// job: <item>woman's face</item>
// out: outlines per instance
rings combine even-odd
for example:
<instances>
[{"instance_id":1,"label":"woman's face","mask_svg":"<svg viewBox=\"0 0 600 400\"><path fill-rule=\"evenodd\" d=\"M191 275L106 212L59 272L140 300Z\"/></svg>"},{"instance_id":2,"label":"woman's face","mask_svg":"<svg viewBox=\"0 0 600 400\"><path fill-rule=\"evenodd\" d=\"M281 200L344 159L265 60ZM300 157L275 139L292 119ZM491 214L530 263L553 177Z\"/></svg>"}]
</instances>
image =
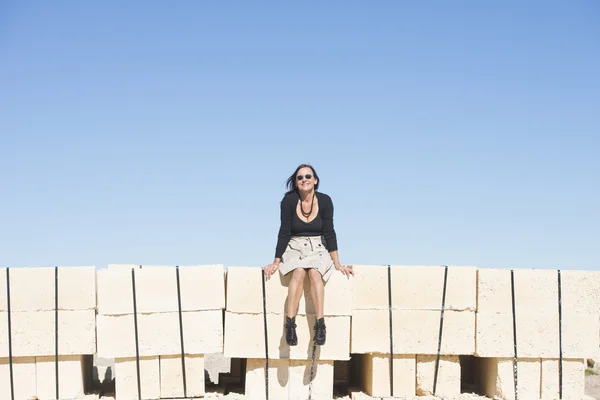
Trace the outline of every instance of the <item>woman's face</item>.
<instances>
[{"instance_id":1,"label":"woman's face","mask_svg":"<svg viewBox=\"0 0 600 400\"><path fill-rule=\"evenodd\" d=\"M308 192L312 190L318 181L317 181L311 168L305 167L299 170L296 175L296 184L299 190L304 192Z\"/></svg>"}]
</instances>

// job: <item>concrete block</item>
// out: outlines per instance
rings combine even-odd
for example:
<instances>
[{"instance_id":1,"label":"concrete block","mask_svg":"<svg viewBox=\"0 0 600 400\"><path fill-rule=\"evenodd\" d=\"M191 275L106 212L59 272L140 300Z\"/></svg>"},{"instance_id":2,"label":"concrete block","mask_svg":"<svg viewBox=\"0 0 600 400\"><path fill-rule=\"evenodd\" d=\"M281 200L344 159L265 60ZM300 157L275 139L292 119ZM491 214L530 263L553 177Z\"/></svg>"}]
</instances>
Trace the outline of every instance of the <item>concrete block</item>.
<instances>
[{"instance_id":1,"label":"concrete block","mask_svg":"<svg viewBox=\"0 0 600 400\"><path fill-rule=\"evenodd\" d=\"M481 361L482 390L486 396L494 398L500 398L508 400L515 400L514 379L514 366L513 359L501 358L486 358ZM540 359L528 359L524 358L518 360L517 364L518 398L523 400L534 399L540 399L540 390L541 366Z\"/></svg>"},{"instance_id":2,"label":"concrete block","mask_svg":"<svg viewBox=\"0 0 600 400\"><path fill-rule=\"evenodd\" d=\"M158 313L156 314L138 314L138 338L139 352L141 356L175 355L181 354L181 347L179 313ZM206 311L186 312L182 314L184 342L184 347L187 354L201 354L222 352L223 347L223 331L222 310L207 310ZM135 328L133 315L112 316L108 315L98 315L98 356L102 358L111 358L115 357L124 358L135 356Z\"/></svg>"},{"instance_id":3,"label":"concrete block","mask_svg":"<svg viewBox=\"0 0 600 400\"><path fill-rule=\"evenodd\" d=\"M220 310L225 309L225 282L224 267L221 263L216 265L205 265L180 267L180 276L181 294L182 310L187 311L214 310Z\"/></svg>"},{"instance_id":4,"label":"concrete block","mask_svg":"<svg viewBox=\"0 0 600 400\"><path fill-rule=\"evenodd\" d=\"M137 364L135 358L117 358L115 361L115 384L116 400L131 400L138 399L138 391ZM141 399L160 399L160 366L158 357L143 357L139 359L139 366L141 393Z\"/></svg>"},{"instance_id":5,"label":"concrete block","mask_svg":"<svg viewBox=\"0 0 600 400\"><path fill-rule=\"evenodd\" d=\"M145 313L178 312L178 299L176 275L176 271L174 267L157 268L143 268L135 270L136 287L137 313Z\"/></svg>"},{"instance_id":6,"label":"concrete block","mask_svg":"<svg viewBox=\"0 0 600 400\"><path fill-rule=\"evenodd\" d=\"M26 268L10 268L11 309L11 311L26 311L53 310L55 307L55 272L53 267L28 267Z\"/></svg>"},{"instance_id":7,"label":"concrete block","mask_svg":"<svg viewBox=\"0 0 600 400\"><path fill-rule=\"evenodd\" d=\"M369 395L377 397L390 397L390 370L389 355L376 353L361 355L361 366L362 370L361 383ZM394 355L393 362L393 370L394 374L393 385L393 397L411 397L415 396L416 390L416 359L415 355Z\"/></svg>"},{"instance_id":8,"label":"concrete block","mask_svg":"<svg viewBox=\"0 0 600 400\"><path fill-rule=\"evenodd\" d=\"M102 315L121 315L133 313L133 296L131 268L113 268L111 269L101 269L97 271L97 285L98 313Z\"/></svg>"},{"instance_id":9,"label":"concrete block","mask_svg":"<svg viewBox=\"0 0 600 400\"><path fill-rule=\"evenodd\" d=\"M93 266L83 266L81 267L58 267L58 280L59 278L58 292L59 296L58 303L60 310L96 310L96 268Z\"/></svg>"},{"instance_id":10,"label":"concrete block","mask_svg":"<svg viewBox=\"0 0 600 400\"><path fill-rule=\"evenodd\" d=\"M186 392L187 396L184 396L184 385L182 360L181 356L160 356L160 382L161 398L182 398L199 397L205 395L204 368L204 355L190 356L186 355L184 360L185 364L185 374Z\"/></svg>"},{"instance_id":11,"label":"concrete block","mask_svg":"<svg viewBox=\"0 0 600 400\"><path fill-rule=\"evenodd\" d=\"M84 397L84 383L85 379L84 372L84 356L63 356L59 357L58 365L59 377L58 381L59 387L59 395L60 399L80 399ZM37 398L40 400L51 400L56 399L56 375L55 370L56 366L54 357L35 357L36 371L36 380Z\"/></svg>"},{"instance_id":12,"label":"concrete block","mask_svg":"<svg viewBox=\"0 0 600 400\"><path fill-rule=\"evenodd\" d=\"M263 313L262 286L261 280L262 276L260 268L250 267L229 267L227 277L227 311L239 313ZM351 315L351 309L353 279L348 279L340 272L334 271L329 280L325 285L325 294L324 315ZM266 282L265 290L266 294L266 307L268 313L282 314L286 312L288 290L291 274L284 276L279 272ZM298 315L304 315L314 313L314 308L310 294L310 288L309 277L305 278L303 289L303 295L299 302L298 309Z\"/></svg>"},{"instance_id":13,"label":"concrete block","mask_svg":"<svg viewBox=\"0 0 600 400\"><path fill-rule=\"evenodd\" d=\"M35 382L36 380L36 366L34 357L23 357L21 358L13 358L13 377L14 399L28 399L35 398L37 394ZM11 399L10 373L9 358L0 358L0 399Z\"/></svg>"},{"instance_id":14,"label":"concrete block","mask_svg":"<svg viewBox=\"0 0 600 400\"><path fill-rule=\"evenodd\" d=\"M352 307L354 310L377 309L389 309L388 290L388 266L364 265L354 265L353 267L355 274L353 281L353 296Z\"/></svg>"},{"instance_id":15,"label":"concrete block","mask_svg":"<svg viewBox=\"0 0 600 400\"><path fill-rule=\"evenodd\" d=\"M514 269L515 303L518 312L533 313L558 314L558 275L556 270L526 269ZM483 313L512 313L512 300L511 277L510 269L478 269L477 274L477 311Z\"/></svg>"},{"instance_id":16,"label":"concrete block","mask_svg":"<svg viewBox=\"0 0 600 400\"><path fill-rule=\"evenodd\" d=\"M438 349L440 318L440 311L417 310L393 310L393 345L395 354L437 354ZM355 310L352 319L352 328L351 353L389 353L389 310ZM445 311L442 338L441 354L452 355L472 354L475 350L475 313L470 311Z\"/></svg>"},{"instance_id":17,"label":"concrete block","mask_svg":"<svg viewBox=\"0 0 600 400\"><path fill-rule=\"evenodd\" d=\"M264 322L262 314L245 314L226 312L225 323L225 356L233 358L265 358L264 335ZM281 314L267 314L267 323L269 350L269 358L278 359L285 359L306 360L311 359L315 319L314 315L303 316L299 314L296 318L298 345L291 347L286 344L284 332L285 317ZM344 316L331 316L325 318L328 339L325 345L317 347L315 358L321 360L349 360L349 351L350 317Z\"/></svg>"},{"instance_id":18,"label":"concrete block","mask_svg":"<svg viewBox=\"0 0 600 400\"><path fill-rule=\"evenodd\" d=\"M11 294L11 312L51 310L55 310L55 267L31 267L29 268L10 268ZM95 267L58 267L59 283L58 287L59 291L58 308L62 310L84 310L96 308L96 290ZM0 268L0 311L7 311L6 274L6 268Z\"/></svg>"},{"instance_id":19,"label":"concrete block","mask_svg":"<svg viewBox=\"0 0 600 400\"><path fill-rule=\"evenodd\" d=\"M203 265L191 267L180 267L180 290L182 311L193 311L223 309L225 304L223 265ZM176 272L176 268L172 266L146 266L135 269L137 313L179 312ZM133 297L131 268L115 268L98 271L98 303L99 313L105 315L121 315L133 313Z\"/></svg>"},{"instance_id":20,"label":"concrete block","mask_svg":"<svg viewBox=\"0 0 600 400\"><path fill-rule=\"evenodd\" d=\"M563 359L562 366L562 399L582 399L584 395L585 383L585 367L583 359ZM550 400L559 399L559 359L543 359L541 362L541 398Z\"/></svg>"},{"instance_id":21,"label":"concrete block","mask_svg":"<svg viewBox=\"0 0 600 400\"><path fill-rule=\"evenodd\" d=\"M12 349L14 357L43 356L53 356L55 352L55 311L35 311L33 312L19 312L11 313L12 335ZM95 310L77 310L75 311L59 311L59 326L58 330L59 348L59 355L73 355L92 354L96 353L95 331ZM0 312L0 357L8 357L8 321L6 312Z\"/></svg>"},{"instance_id":22,"label":"concrete block","mask_svg":"<svg viewBox=\"0 0 600 400\"><path fill-rule=\"evenodd\" d=\"M517 328L517 346L518 354L524 358L559 358L559 322L557 314L532 314L518 313L516 322ZM510 357L514 355L513 323L512 314L477 313L476 355L483 357ZM594 353L598 347L598 339L599 323L596 315L569 314L563 315L562 334L563 358L583 358Z\"/></svg>"},{"instance_id":23,"label":"concrete block","mask_svg":"<svg viewBox=\"0 0 600 400\"><path fill-rule=\"evenodd\" d=\"M460 395L461 383L461 368L458 356L445 356L440 358L437 379L436 391L435 395L442 398L455 397ZM433 395L434 380L435 374L436 356L430 355L417 355L416 393L418 396Z\"/></svg>"},{"instance_id":24,"label":"concrete block","mask_svg":"<svg viewBox=\"0 0 600 400\"><path fill-rule=\"evenodd\" d=\"M392 308L408 310L441 310L444 285L445 266L391 266L392 282ZM448 268L445 303L445 310L476 311L476 306L477 271L476 267L449 266ZM387 286L382 286L379 290L387 291Z\"/></svg>"},{"instance_id":25,"label":"concrete block","mask_svg":"<svg viewBox=\"0 0 600 400\"><path fill-rule=\"evenodd\" d=\"M573 313L588 314L598 314L600 311L600 271L578 271L566 270L561 272L561 287L563 313L569 314Z\"/></svg>"},{"instance_id":26,"label":"concrete block","mask_svg":"<svg viewBox=\"0 0 600 400\"><path fill-rule=\"evenodd\" d=\"M311 362L295 360L270 360L268 373L269 379L269 398L280 399L304 400L308 398L311 372ZM333 361L317 361L314 368L311 392L311 398L327 400L333 398ZM265 359L248 359L246 370L246 397L253 399L265 399Z\"/></svg>"}]
</instances>

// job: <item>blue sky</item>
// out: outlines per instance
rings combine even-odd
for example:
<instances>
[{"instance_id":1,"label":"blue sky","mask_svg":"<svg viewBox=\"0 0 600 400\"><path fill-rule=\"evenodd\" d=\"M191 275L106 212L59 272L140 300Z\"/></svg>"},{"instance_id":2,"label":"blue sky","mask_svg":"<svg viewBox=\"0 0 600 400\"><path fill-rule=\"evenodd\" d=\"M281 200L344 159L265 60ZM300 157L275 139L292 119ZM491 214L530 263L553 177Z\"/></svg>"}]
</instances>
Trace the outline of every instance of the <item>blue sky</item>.
<instances>
[{"instance_id":1,"label":"blue sky","mask_svg":"<svg viewBox=\"0 0 600 400\"><path fill-rule=\"evenodd\" d=\"M313 164L321 178L321 191L333 197L341 262L345 264L462 265L511 268L600 269L600 5L592 0L569 2L287 2L76 2L0 2L0 266L143 264L164 265L224 264L260 266L272 262L279 223L279 206L286 179L300 162Z\"/></svg>"}]
</instances>

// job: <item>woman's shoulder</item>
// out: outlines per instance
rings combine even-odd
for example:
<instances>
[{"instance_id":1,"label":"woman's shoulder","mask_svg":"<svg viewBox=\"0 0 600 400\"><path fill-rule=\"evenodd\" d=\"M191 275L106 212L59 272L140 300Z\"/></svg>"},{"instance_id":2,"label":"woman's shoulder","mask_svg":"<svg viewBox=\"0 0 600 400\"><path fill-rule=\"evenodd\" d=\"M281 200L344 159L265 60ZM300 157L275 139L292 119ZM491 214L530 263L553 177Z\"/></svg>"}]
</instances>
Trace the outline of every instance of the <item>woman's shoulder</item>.
<instances>
[{"instance_id":1,"label":"woman's shoulder","mask_svg":"<svg viewBox=\"0 0 600 400\"><path fill-rule=\"evenodd\" d=\"M299 197L297 193L294 191L290 192L286 192L281 201L282 204L295 204L297 201Z\"/></svg>"},{"instance_id":2,"label":"woman's shoulder","mask_svg":"<svg viewBox=\"0 0 600 400\"><path fill-rule=\"evenodd\" d=\"M330 196L324 193L320 192L315 192L319 201L324 203L328 203L332 204L332 200Z\"/></svg>"}]
</instances>

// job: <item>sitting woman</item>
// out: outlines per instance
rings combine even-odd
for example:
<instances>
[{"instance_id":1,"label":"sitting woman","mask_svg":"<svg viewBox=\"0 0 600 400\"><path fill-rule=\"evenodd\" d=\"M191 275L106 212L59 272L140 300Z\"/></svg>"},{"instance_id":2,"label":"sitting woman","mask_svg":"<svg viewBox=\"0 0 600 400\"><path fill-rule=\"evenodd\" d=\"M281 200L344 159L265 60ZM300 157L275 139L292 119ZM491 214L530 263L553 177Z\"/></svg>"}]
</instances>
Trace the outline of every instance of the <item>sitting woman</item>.
<instances>
[{"instance_id":1,"label":"sitting woman","mask_svg":"<svg viewBox=\"0 0 600 400\"><path fill-rule=\"evenodd\" d=\"M328 195L316 191L319 186L319 179L312 165L301 164L287 180L288 191L281 202L281 220L274 262L264 267L267 280L279 269L283 275L293 273L288 288L288 300L286 314L286 342L291 346L297 345L297 340L295 318L303 291L304 280L308 275L310 282L310 291L316 314L316 320L314 340L317 345L325 345L326 331L324 319L324 284L329 278L334 268L348 277L354 273L350 266L342 266L339 261L336 236L333 220L333 203Z\"/></svg>"}]
</instances>

